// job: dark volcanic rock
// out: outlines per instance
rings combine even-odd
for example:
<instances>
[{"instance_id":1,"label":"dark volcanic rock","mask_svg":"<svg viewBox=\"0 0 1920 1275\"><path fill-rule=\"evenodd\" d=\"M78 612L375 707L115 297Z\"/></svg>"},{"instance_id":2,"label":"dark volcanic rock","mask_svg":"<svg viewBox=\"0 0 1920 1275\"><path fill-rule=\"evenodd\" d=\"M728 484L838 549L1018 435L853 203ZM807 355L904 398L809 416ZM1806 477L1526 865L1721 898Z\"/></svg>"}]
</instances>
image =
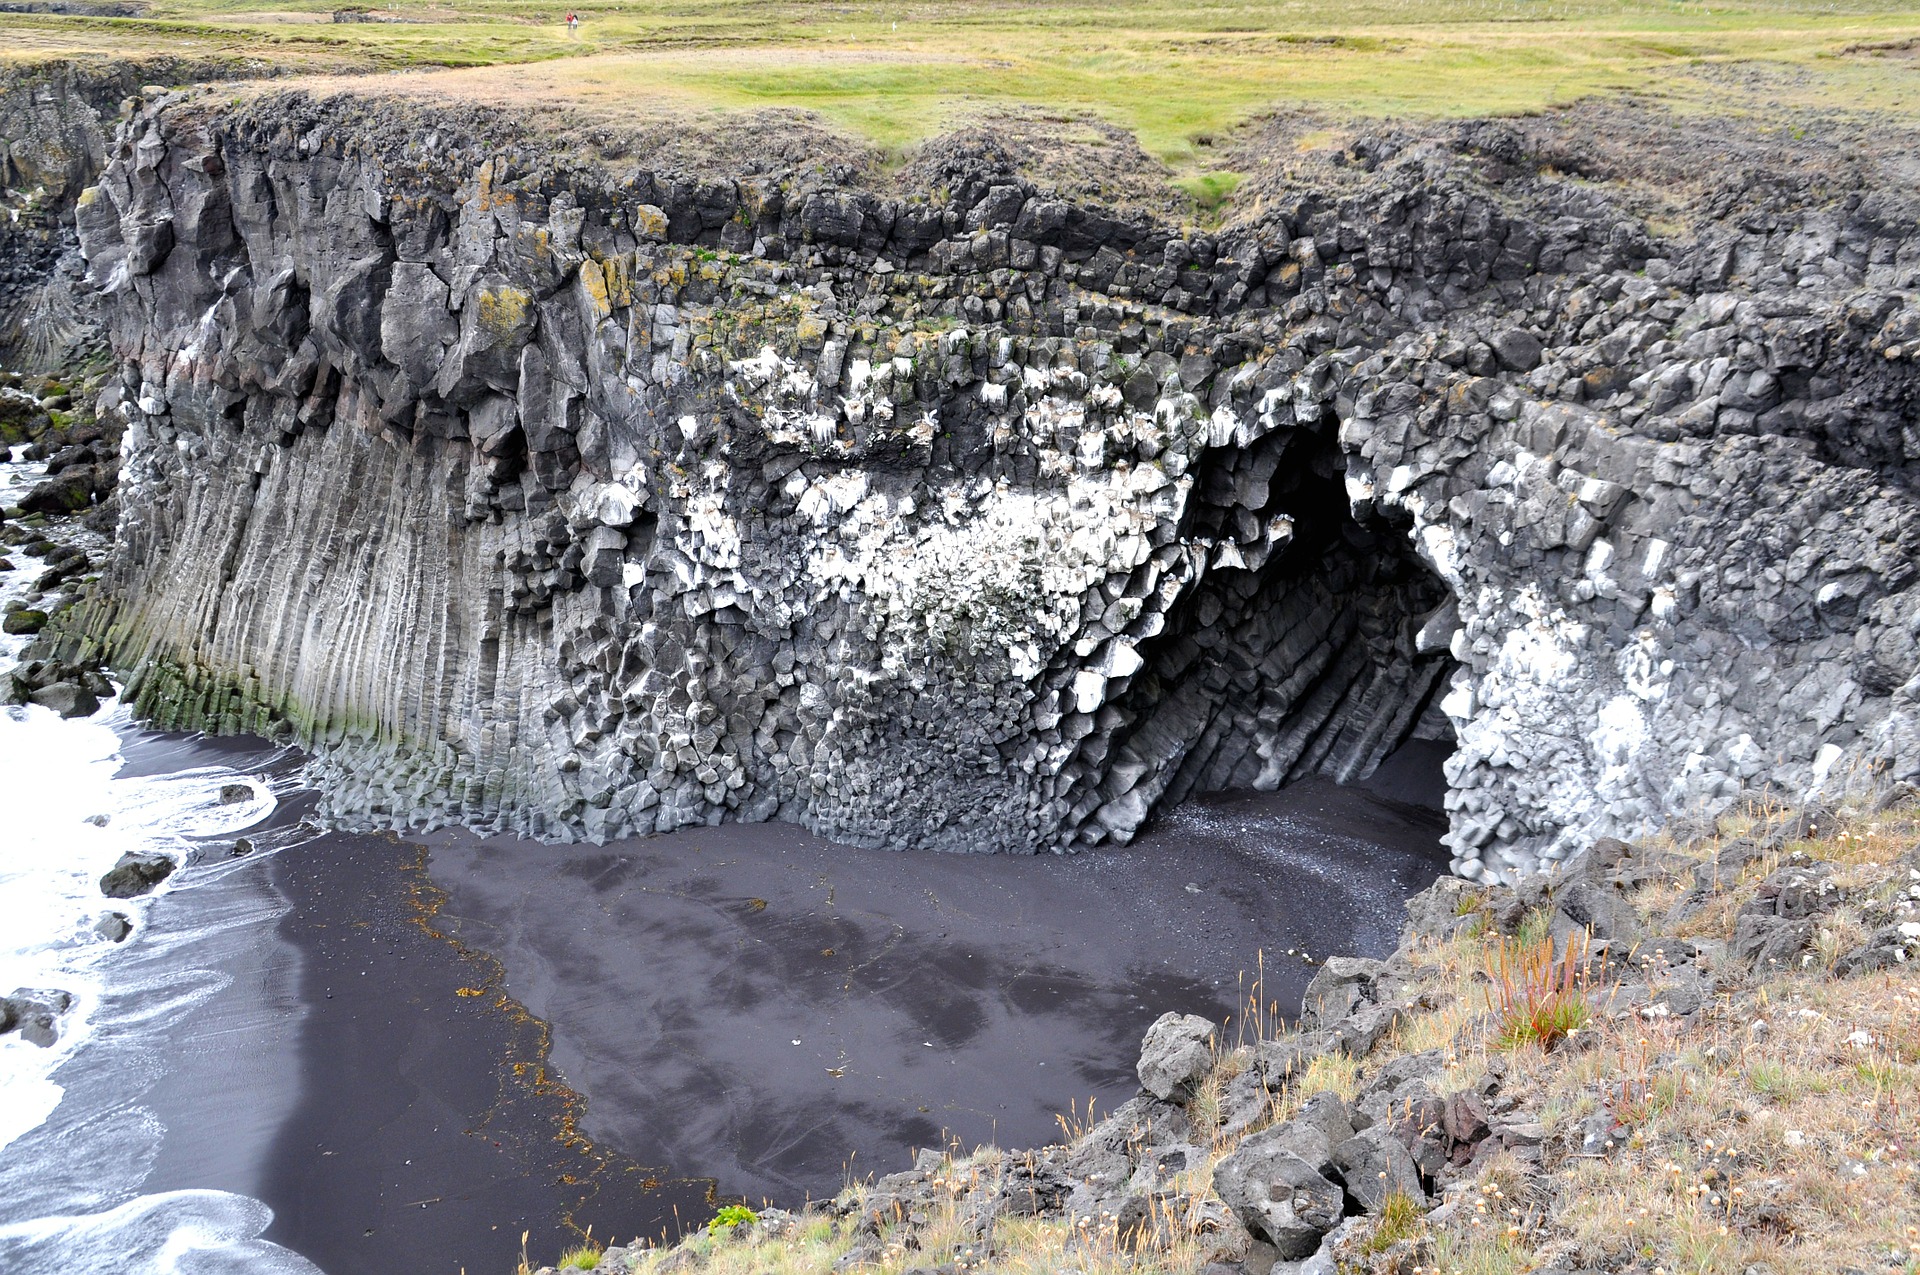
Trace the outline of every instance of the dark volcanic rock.
<instances>
[{"instance_id":1,"label":"dark volcanic rock","mask_svg":"<svg viewBox=\"0 0 1920 1275\"><path fill-rule=\"evenodd\" d=\"M11 635L29 635L37 633L44 628L48 620L47 613L27 607L7 613L3 622L0 622L0 630Z\"/></svg>"},{"instance_id":2,"label":"dark volcanic rock","mask_svg":"<svg viewBox=\"0 0 1920 1275\"><path fill-rule=\"evenodd\" d=\"M1136 1070L1143 1089L1156 1098L1166 1100L1187 1093L1211 1072L1214 1058L1211 1042L1217 1030L1216 1025L1203 1017L1170 1013L1157 1020L1146 1032Z\"/></svg>"},{"instance_id":3,"label":"dark volcanic rock","mask_svg":"<svg viewBox=\"0 0 1920 1275\"><path fill-rule=\"evenodd\" d=\"M10 997L0 998L0 1034L17 1031L22 1038L41 1048L50 1048L58 1039L60 1018L72 1004L72 997L64 991L16 989Z\"/></svg>"},{"instance_id":4,"label":"dark volcanic rock","mask_svg":"<svg viewBox=\"0 0 1920 1275\"><path fill-rule=\"evenodd\" d=\"M62 681L34 690L28 698L31 702L51 709L64 718L89 716L98 711L100 704L93 692L78 683Z\"/></svg>"},{"instance_id":5,"label":"dark volcanic rock","mask_svg":"<svg viewBox=\"0 0 1920 1275\"><path fill-rule=\"evenodd\" d=\"M1839 958L1834 965L1835 974L1844 977L1890 969L1920 960L1920 922L1906 921L1879 928L1857 947Z\"/></svg>"},{"instance_id":6,"label":"dark volcanic rock","mask_svg":"<svg viewBox=\"0 0 1920 1275\"><path fill-rule=\"evenodd\" d=\"M1346 1198L1341 1188L1284 1147L1278 1130L1251 1136L1215 1167L1214 1190L1251 1231L1274 1245L1282 1259L1296 1260L1313 1255L1324 1235L1342 1220Z\"/></svg>"},{"instance_id":7,"label":"dark volcanic rock","mask_svg":"<svg viewBox=\"0 0 1920 1275\"><path fill-rule=\"evenodd\" d=\"M20 507L28 513L63 514L83 510L93 503L96 475L90 470L70 471L40 482L21 498Z\"/></svg>"},{"instance_id":8,"label":"dark volcanic rock","mask_svg":"<svg viewBox=\"0 0 1920 1275\"><path fill-rule=\"evenodd\" d=\"M1531 371L1540 364L1543 343L1536 337L1522 329L1509 329L1493 337L1491 347L1501 368L1510 372L1523 373Z\"/></svg>"},{"instance_id":9,"label":"dark volcanic rock","mask_svg":"<svg viewBox=\"0 0 1920 1275\"><path fill-rule=\"evenodd\" d=\"M1735 922L1735 932L1728 950L1733 957L1757 969L1791 968L1814 935L1816 918L1839 903L1841 895L1830 877L1830 868L1823 862L1810 863L1803 861L1774 871L1757 889L1753 898L1741 907Z\"/></svg>"},{"instance_id":10,"label":"dark volcanic rock","mask_svg":"<svg viewBox=\"0 0 1920 1275\"><path fill-rule=\"evenodd\" d=\"M172 860L162 855L143 852L128 852L99 880L102 893L111 898L131 898L146 894L173 874L177 866Z\"/></svg>"},{"instance_id":11,"label":"dark volcanic rock","mask_svg":"<svg viewBox=\"0 0 1920 1275\"><path fill-rule=\"evenodd\" d=\"M917 199L860 187L853 166L812 163L759 174L603 169L507 117L285 95L227 107L162 102L138 114L77 225L120 360L110 409L133 426L118 550L65 642L133 669L136 707L166 726L292 732L321 752L332 813L362 823L445 820L566 839L777 817L863 844L1033 851L1129 839L1157 806L1200 792L1365 775L1405 739L1452 739L1449 843L1465 876L1509 879L1609 835L1638 836L1672 809L1722 810L1764 780L1801 794L1861 773L1920 779L1920 508L1913 497L1920 239L1899 136L1851 161L1722 120L1705 148L1674 143L1668 116L1487 122L1376 129L1336 157L1296 147L1249 177L1248 220L1204 234L1057 197L988 135L929 150ZM1639 216L1636 185L1707 187L1674 237ZM1601 889L1564 896L1567 922L1621 928ZM1607 182L1558 177L1577 154L1606 153Z\"/></svg>"},{"instance_id":12,"label":"dark volcanic rock","mask_svg":"<svg viewBox=\"0 0 1920 1275\"><path fill-rule=\"evenodd\" d=\"M1332 1149L1332 1162L1348 1192L1367 1212L1378 1213L1392 1195L1399 1194L1421 1205L1425 1200L1419 1169L1407 1147L1384 1128L1376 1126L1367 1129Z\"/></svg>"}]
</instances>

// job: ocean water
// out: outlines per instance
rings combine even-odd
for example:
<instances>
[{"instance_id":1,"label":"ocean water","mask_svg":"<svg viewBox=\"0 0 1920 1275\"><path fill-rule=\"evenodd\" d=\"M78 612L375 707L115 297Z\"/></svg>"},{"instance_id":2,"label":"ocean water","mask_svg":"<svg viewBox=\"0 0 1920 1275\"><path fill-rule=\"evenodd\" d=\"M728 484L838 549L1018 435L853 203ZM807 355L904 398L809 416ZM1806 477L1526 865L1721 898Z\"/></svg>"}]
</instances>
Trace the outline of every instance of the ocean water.
<instances>
[{"instance_id":1,"label":"ocean water","mask_svg":"<svg viewBox=\"0 0 1920 1275\"><path fill-rule=\"evenodd\" d=\"M257 1239L271 1219L265 1204L232 1189L148 1190L156 1168L220 1132L169 1130L147 1098L176 1084L218 1085L221 1069L286 1048L299 1020L283 962L262 961L257 986L235 988L249 952L268 952L281 907L264 880L260 860L306 835L296 826L254 833L255 854L234 858L232 837L269 825L292 780L278 756L259 750L231 756L194 741L159 737L134 725L124 709L111 703L92 719L63 720L38 705L0 710L0 995L26 989L64 992L72 998L52 1047L42 1048L13 1033L0 1037L0 1270L12 1275L93 1270L133 1273L315 1271L303 1258ZM184 866L152 895L132 900L107 900L97 881L126 851L162 852ZM20 595L45 566L16 548L7 554L16 568L0 574L0 602ZM0 463L0 504L13 504L39 466ZM273 1094L255 1092L230 1117L249 1123L276 1122ZM117 944L95 928L110 911L126 916L134 930ZM11 667L28 638L0 638L0 667ZM221 804L221 788L240 782L253 790L248 800ZM224 1007L215 1022L204 1011L215 1001Z\"/></svg>"}]
</instances>

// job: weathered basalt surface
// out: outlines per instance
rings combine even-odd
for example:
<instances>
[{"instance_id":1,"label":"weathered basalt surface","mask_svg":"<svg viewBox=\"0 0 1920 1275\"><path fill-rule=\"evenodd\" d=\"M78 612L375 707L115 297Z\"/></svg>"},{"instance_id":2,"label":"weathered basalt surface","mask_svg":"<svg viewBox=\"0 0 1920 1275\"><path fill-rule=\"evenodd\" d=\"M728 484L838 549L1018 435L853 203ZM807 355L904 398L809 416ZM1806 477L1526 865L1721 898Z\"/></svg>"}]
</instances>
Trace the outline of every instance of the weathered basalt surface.
<instances>
[{"instance_id":1,"label":"weathered basalt surface","mask_svg":"<svg viewBox=\"0 0 1920 1275\"><path fill-rule=\"evenodd\" d=\"M1911 201L1857 174L1827 189L1777 156L1778 183L1697 207L1686 242L1658 242L1622 187L1542 173L1541 140L1515 125L1369 138L1259 177L1258 214L1218 234L1183 233L1049 196L976 139L931 152L941 194L879 192L827 164L719 176L583 163L505 120L291 96L220 110L175 101L134 119L78 222L124 372L103 407L128 419L119 552L68 644L130 668L139 707L166 726L292 731L317 748L336 815L380 822L456 822L565 839L775 816L857 842L1022 851L1130 837L1157 804L1199 791L1364 774L1404 738L1454 736L1450 840L1463 873L1502 875L1679 808L1723 805L1764 776L1804 790L1868 768L1919 773L1911 483L1920 277Z\"/></svg>"},{"instance_id":2,"label":"weathered basalt surface","mask_svg":"<svg viewBox=\"0 0 1920 1275\"><path fill-rule=\"evenodd\" d=\"M72 212L79 195L100 177L123 109L147 82L177 83L214 78L237 69L228 61L160 57L134 62L118 59L56 59L23 63L0 72L0 366L12 371L63 372L76 358L95 352L102 342L82 281L86 269L75 242ZM86 11L85 6L42 6L39 11ZM0 12L28 12L31 8L17 4Z\"/></svg>"}]
</instances>

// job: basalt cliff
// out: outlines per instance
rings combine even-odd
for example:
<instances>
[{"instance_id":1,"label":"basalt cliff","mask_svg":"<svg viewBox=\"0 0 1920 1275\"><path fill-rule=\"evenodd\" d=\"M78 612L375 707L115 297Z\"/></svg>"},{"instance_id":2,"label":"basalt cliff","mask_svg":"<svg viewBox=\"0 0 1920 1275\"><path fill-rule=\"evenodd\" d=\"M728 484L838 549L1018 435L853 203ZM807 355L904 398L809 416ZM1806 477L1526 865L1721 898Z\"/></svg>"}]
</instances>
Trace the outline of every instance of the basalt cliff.
<instances>
[{"instance_id":1,"label":"basalt cliff","mask_svg":"<svg viewBox=\"0 0 1920 1275\"><path fill-rule=\"evenodd\" d=\"M1920 247L1908 150L1728 129L1709 140L1650 110L1369 130L1312 146L1280 119L1242 141L1248 177L1225 228L1205 232L1048 182L1049 157L981 131L934 142L895 177L819 148L769 146L728 166L590 147L484 111L285 94L218 103L182 95L137 108L75 216L120 373L100 409L127 422L117 550L61 641L128 671L137 708L164 726L288 732L312 748L335 817L597 838L723 819L786 819L855 843L1026 852L1129 839L1156 808L1195 792L1364 775L1410 737L1448 741L1449 843L1463 875L1498 878L1772 784L1794 796L1920 776L1920 517Z\"/></svg>"}]
</instances>

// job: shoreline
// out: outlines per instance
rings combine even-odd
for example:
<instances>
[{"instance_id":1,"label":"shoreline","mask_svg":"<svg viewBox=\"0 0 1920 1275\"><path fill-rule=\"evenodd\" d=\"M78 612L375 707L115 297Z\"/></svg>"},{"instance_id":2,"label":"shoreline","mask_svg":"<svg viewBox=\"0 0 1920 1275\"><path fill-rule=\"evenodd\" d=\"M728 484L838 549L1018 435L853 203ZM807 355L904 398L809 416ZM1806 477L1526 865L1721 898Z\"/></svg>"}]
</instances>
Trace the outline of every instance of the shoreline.
<instances>
[{"instance_id":1,"label":"shoreline","mask_svg":"<svg viewBox=\"0 0 1920 1275\"><path fill-rule=\"evenodd\" d=\"M1391 945L1377 917L1444 867L1434 779L1440 751L1417 745L1364 786L1307 781L1275 794L1222 794L1175 808L1132 847L1041 857L856 850L784 825L735 824L598 847L517 846L516 868L569 883L568 861L672 854L694 842L719 843L790 875L800 860L869 894L855 928L894 927L924 894L933 910L920 920L994 940L1024 928L1072 940L1055 949L983 952L981 964L1012 973L995 1016L979 998L991 978L962 965L976 954L892 952L896 996L865 1024L938 1050L971 1050L966 1083L925 1068L890 1100L914 1111L861 1115L789 1164L776 1148L769 1173L748 1170L753 1158L710 1154L728 1138L653 1138L645 1109L697 1106L699 1086L638 1091L605 1084L623 1061L544 1008L557 987L543 987L529 945L489 940L484 923L446 911L453 896L426 872L429 855L483 840L466 834L327 833L235 865L275 900L245 952L214 960L217 1003L174 1031L196 1057L172 1060L146 1093L164 1128L126 1203L90 1221L111 1230L121 1218L217 1221L253 1251L336 1275L393 1269L509 1269L522 1248L564 1248L585 1236L671 1238L701 1224L723 1199L828 1196L850 1176L890 1169L924 1146L1033 1140L1090 1095L1110 1107L1126 1095L1128 1057L1140 1026L1167 1007L1231 1015L1243 991L1225 978L1247 951ZM234 766L286 779L292 754L248 737L185 736L134 725L122 733L122 779L174 773L190 763ZM249 836L302 836L321 794L300 788ZM823 1095L798 1082L743 1123L769 1129L819 1108ZM1273 897L1314 897L1304 928L1263 923ZM1267 993L1288 1000L1313 972L1306 962L1267 969ZM646 1159L715 1172L715 1179L675 1179L612 1148L641 1147ZM747 1050L746 1085L787 1068L784 1053ZM780 911L780 891L762 886L747 912ZM224 845L191 848L182 866L216 861ZM148 941L192 944L191 936L153 932ZM235 1051L234 1033L268 1033ZM1008 1076L1009 1043L1026 1073ZM712 902L741 901L703 882Z\"/></svg>"},{"instance_id":2,"label":"shoreline","mask_svg":"<svg viewBox=\"0 0 1920 1275\"><path fill-rule=\"evenodd\" d=\"M92 870L79 872L92 909L123 909L133 922L122 941L89 933L68 941L75 1002L55 1024L60 1035L49 1055L10 1058L9 1062L47 1065L59 1098L44 1119L9 1143L0 1159L0 1266L23 1275L52 1275L91 1255L116 1270L165 1271L185 1253L217 1253L252 1270L312 1275L312 1266L258 1237L268 1214L256 1198L264 1139L292 1098L281 1061L300 1027L286 996L288 955L272 942L279 905L263 872L295 822L285 809L271 810L260 789L284 793L270 752L232 741L219 746L142 731L118 716L93 722L7 721L11 731L39 730L41 744L59 756L59 737L90 730L112 739L119 764L89 787L49 772L27 800L49 830L67 827L56 843L65 857L78 855L93 837L109 837L102 868L120 847L165 855L182 866L152 895L116 903L99 895ZM242 781L255 791L251 802L220 802L220 791ZM237 834L256 846L252 855L231 855Z\"/></svg>"}]
</instances>

